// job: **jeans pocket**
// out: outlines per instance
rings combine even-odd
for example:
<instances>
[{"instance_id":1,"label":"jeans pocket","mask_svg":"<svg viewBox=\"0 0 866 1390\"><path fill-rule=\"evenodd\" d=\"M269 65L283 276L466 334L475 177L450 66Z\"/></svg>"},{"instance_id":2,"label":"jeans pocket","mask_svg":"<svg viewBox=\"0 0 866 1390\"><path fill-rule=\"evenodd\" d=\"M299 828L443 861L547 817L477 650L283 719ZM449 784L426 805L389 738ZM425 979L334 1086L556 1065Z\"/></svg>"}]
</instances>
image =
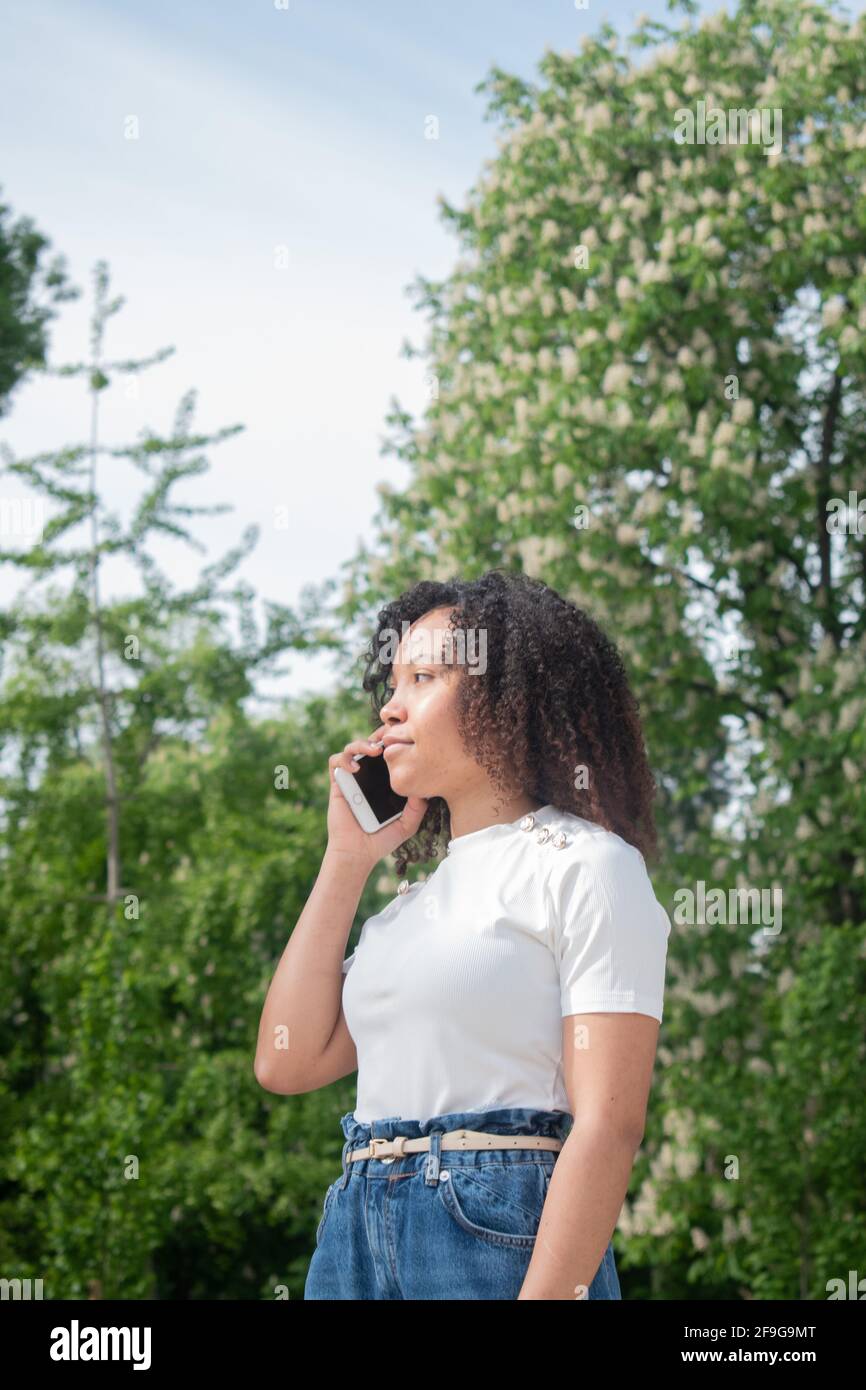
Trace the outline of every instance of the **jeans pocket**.
<instances>
[{"instance_id":1,"label":"jeans pocket","mask_svg":"<svg viewBox=\"0 0 866 1390\"><path fill-rule=\"evenodd\" d=\"M453 1221L466 1233L488 1243L530 1250L534 1244L549 1181L549 1168L541 1162L531 1161L504 1164L487 1163L473 1167L457 1164L441 1169L438 1190L442 1204Z\"/></svg>"},{"instance_id":2,"label":"jeans pocket","mask_svg":"<svg viewBox=\"0 0 866 1390\"><path fill-rule=\"evenodd\" d=\"M342 1181L342 1177L334 1181L327 1190L324 1199L322 1213L316 1232L315 1241L317 1247L320 1241L321 1235L339 1183Z\"/></svg>"}]
</instances>

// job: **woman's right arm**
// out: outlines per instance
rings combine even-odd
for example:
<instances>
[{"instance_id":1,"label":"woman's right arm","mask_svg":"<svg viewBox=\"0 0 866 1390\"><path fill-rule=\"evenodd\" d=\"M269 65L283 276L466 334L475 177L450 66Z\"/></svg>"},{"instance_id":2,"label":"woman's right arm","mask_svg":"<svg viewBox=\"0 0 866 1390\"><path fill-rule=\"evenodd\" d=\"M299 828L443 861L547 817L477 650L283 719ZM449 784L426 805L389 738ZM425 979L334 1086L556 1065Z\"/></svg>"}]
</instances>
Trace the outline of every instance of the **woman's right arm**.
<instances>
[{"instance_id":1,"label":"woman's right arm","mask_svg":"<svg viewBox=\"0 0 866 1390\"><path fill-rule=\"evenodd\" d=\"M341 1003L344 978L342 970L345 948L363 889L373 866L416 832L427 808L427 800L410 796L399 819L370 835L362 829L339 789L333 772L339 766L354 772L353 755L382 756L380 740L387 731L383 725L370 740L360 739L348 743L342 753L330 756L330 795L328 813L328 843L317 880L284 950L267 995L260 1021L254 1069L256 1078L266 1090L291 1095L321 1088L357 1069L356 1048L347 1029Z\"/></svg>"},{"instance_id":2,"label":"woman's right arm","mask_svg":"<svg viewBox=\"0 0 866 1390\"><path fill-rule=\"evenodd\" d=\"M341 1015L342 967L346 943L369 872L369 866L328 846L312 892L284 950L267 995L260 1022L254 1076L265 1089L287 1095L317 1089L357 1069L355 1046L346 1030L335 1027ZM340 1057L329 1056L333 1036Z\"/></svg>"}]
</instances>

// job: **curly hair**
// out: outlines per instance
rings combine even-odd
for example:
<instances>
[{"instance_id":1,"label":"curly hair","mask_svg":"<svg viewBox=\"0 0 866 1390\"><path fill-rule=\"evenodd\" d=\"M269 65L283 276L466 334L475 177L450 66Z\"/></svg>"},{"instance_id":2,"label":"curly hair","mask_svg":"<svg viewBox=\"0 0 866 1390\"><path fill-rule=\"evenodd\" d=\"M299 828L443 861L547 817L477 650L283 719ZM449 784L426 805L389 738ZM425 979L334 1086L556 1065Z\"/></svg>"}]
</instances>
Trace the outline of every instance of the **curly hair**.
<instances>
[{"instance_id":1,"label":"curly hair","mask_svg":"<svg viewBox=\"0 0 866 1390\"><path fill-rule=\"evenodd\" d=\"M436 608L451 607L449 630L486 633L487 670L460 677L456 700L458 728L464 746L506 796L521 792L611 830L641 851L646 863L658 855L652 803L657 791L644 746L639 710L617 648L590 616L541 581L496 567L474 580L420 581L378 612L376 635L364 655L363 689L371 693L374 727L381 725L380 711L389 696L388 680L392 662L384 656L383 632L399 632ZM444 797L432 797L417 833L394 851L396 871L402 877L409 863L428 861L444 853L450 834L450 814Z\"/></svg>"}]
</instances>

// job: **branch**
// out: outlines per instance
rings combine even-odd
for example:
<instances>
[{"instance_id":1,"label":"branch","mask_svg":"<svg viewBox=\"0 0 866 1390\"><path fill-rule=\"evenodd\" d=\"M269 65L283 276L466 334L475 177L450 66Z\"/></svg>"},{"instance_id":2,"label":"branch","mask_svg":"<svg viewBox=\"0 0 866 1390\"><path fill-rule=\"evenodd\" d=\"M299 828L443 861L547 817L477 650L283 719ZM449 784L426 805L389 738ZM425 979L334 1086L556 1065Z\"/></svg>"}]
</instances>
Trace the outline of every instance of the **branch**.
<instances>
[{"instance_id":1,"label":"branch","mask_svg":"<svg viewBox=\"0 0 866 1390\"><path fill-rule=\"evenodd\" d=\"M831 496L830 475L830 460L833 447L841 393L842 380L837 369L834 373L833 383L829 395L822 433L821 455L817 464L818 478L817 516L818 544L821 567L821 575L817 593L823 601L825 612L825 627L831 636L838 652L840 645L840 636L837 619L833 609L831 561L831 537L827 527L827 504Z\"/></svg>"}]
</instances>

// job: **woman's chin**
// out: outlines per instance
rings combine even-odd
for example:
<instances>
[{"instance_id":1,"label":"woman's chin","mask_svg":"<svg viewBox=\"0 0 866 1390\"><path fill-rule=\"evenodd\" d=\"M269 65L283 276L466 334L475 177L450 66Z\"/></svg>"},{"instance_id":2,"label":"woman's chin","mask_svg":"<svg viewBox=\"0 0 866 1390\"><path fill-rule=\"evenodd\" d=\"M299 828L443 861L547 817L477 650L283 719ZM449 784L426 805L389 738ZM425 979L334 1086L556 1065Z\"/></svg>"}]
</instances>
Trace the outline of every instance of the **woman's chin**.
<instances>
[{"instance_id":1,"label":"woman's chin","mask_svg":"<svg viewBox=\"0 0 866 1390\"><path fill-rule=\"evenodd\" d=\"M392 790L397 794L404 797L424 795L418 789L414 778L406 775L402 776L396 771L391 774L389 779Z\"/></svg>"}]
</instances>

